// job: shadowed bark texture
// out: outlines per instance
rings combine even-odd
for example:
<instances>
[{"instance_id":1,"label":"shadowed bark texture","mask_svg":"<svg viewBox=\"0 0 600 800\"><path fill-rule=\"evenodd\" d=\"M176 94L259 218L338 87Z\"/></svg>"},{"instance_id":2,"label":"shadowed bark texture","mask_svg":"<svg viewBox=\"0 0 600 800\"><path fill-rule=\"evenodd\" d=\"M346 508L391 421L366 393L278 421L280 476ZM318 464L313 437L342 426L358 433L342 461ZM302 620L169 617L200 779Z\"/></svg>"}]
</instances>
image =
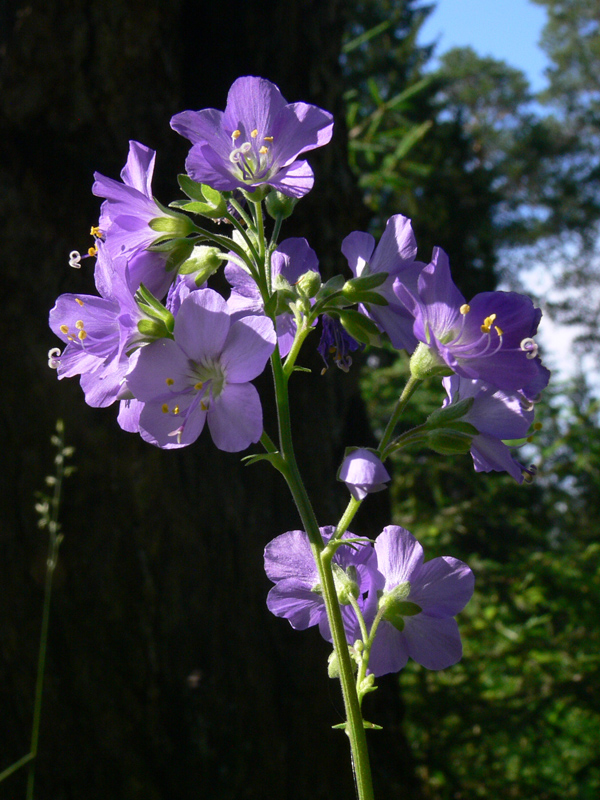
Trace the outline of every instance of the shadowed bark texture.
<instances>
[{"instance_id":1,"label":"shadowed bark texture","mask_svg":"<svg viewBox=\"0 0 600 800\"><path fill-rule=\"evenodd\" d=\"M305 235L318 253L325 273L343 266L338 246L346 234L367 224L346 160L339 58L341 35L352 5L340 0L222 3L145 0L35 0L3 4L0 58L0 240L2 244L3 401L0 419L4 454L0 534L0 770L28 751L46 548L45 534L37 530L32 496L51 469L50 437L57 417L63 417L78 472L66 482L62 520L65 537L55 578L36 792L36 800L162 800L279 798L292 800L353 797L346 737L330 727L342 720L339 686L325 676L328 647L315 630L299 633L267 612L262 550L271 537L300 524L280 476L263 463L243 468L239 456L217 452L207 434L186 451L163 452L118 429L115 409L88 409L76 379L60 382L46 364L46 352L57 343L47 325L48 312L61 292L93 293L92 260L77 272L68 268L68 251L88 249L90 226L98 220L99 200L90 193L94 169L117 178L132 138L158 150L154 192L163 203L178 197L175 175L182 171L188 144L168 128L171 115L185 109L224 108L228 86L238 75L258 74L277 82L287 100L313 102L335 113L337 127L332 145L309 156L317 183L284 230L284 236ZM313 372L294 379L298 455L322 525L334 522L348 495L333 479L345 444L369 442L355 375L320 374L321 363L315 354L302 357ZM410 758L401 735L396 682L369 707L388 730L371 738L385 769L375 769L384 797L400 796L388 774L411 774ZM375 535L388 520L376 502L358 521L362 534ZM24 797L25 770L0 785L0 798ZM264 402L268 431L275 436L273 404ZM270 377L267 372L257 384L268 399Z\"/></svg>"}]
</instances>

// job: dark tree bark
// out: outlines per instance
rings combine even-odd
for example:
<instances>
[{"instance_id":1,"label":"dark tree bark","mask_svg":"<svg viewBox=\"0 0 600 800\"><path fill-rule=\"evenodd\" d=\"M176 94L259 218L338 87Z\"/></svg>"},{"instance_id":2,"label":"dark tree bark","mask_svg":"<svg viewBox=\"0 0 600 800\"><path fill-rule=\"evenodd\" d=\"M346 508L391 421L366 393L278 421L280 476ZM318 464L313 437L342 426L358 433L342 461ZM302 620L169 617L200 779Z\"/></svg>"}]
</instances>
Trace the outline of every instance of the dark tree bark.
<instances>
[{"instance_id":1,"label":"dark tree bark","mask_svg":"<svg viewBox=\"0 0 600 800\"><path fill-rule=\"evenodd\" d=\"M238 456L217 452L207 435L186 451L162 452L119 430L114 409L88 409L76 380L60 382L46 366L46 351L56 343L47 325L47 313L61 291L93 292L91 261L78 273L67 268L68 251L88 248L88 228L97 221L99 202L90 192L94 169L116 178L126 158L128 139L136 139L158 150L155 192L166 203L177 196L174 176L181 171L188 144L169 129L170 115L187 108L224 107L227 89L238 75L258 74L277 82L287 100L313 102L335 113L337 129L332 145L311 156L317 184L285 229L285 235L306 235L328 272L340 263L340 239L366 222L346 161L339 52L348 4L341 0L267 0L230 4L150 0L35 0L27 5L4 4L0 96L0 208L4 290L1 323L4 356L2 521L0 529L0 581L5 599L0 607L0 770L28 751L46 544L34 521L33 494L51 468L50 437L57 417L63 417L78 471L66 484L62 520L65 538L55 579L36 795L37 800L161 799L344 798L353 796L347 741L330 727L341 720L341 696L324 671L329 648L315 630L299 633L268 613L261 550L273 536L300 525L281 478L265 465L242 467ZM317 357L306 358L314 373L295 379L295 416L300 460L322 524L334 522L346 495L333 479L345 443L364 443L368 434L354 376L321 375ZM395 720L383 745L388 768L407 757ZM0 797L22 797L24 778L18 773L0 786ZM361 520L361 533L375 535L386 521L374 510ZM259 382L264 397L269 395L269 374ZM272 402L265 401L265 418L273 420ZM386 695L393 708L395 688Z\"/></svg>"}]
</instances>

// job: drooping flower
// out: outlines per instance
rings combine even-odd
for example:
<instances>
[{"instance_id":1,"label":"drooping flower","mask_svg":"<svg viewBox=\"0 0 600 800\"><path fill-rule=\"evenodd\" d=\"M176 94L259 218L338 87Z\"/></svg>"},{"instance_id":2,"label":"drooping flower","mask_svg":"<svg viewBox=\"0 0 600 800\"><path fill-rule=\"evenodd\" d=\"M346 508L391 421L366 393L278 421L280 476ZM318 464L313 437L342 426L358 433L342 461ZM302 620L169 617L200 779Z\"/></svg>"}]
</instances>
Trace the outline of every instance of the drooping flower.
<instances>
[{"instance_id":1,"label":"drooping flower","mask_svg":"<svg viewBox=\"0 0 600 800\"><path fill-rule=\"evenodd\" d=\"M124 258L111 258L104 243L99 240L95 275L95 282L100 296L64 294L59 297L50 313L49 323L52 330L66 345L62 354L54 352L51 365L57 369L59 379L81 375L80 382L88 404L95 407L107 407L122 395L125 375L129 366L127 354L128 349L143 341L136 324L143 316L131 292L128 277L128 266Z\"/></svg>"},{"instance_id":2,"label":"drooping flower","mask_svg":"<svg viewBox=\"0 0 600 800\"><path fill-rule=\"evenodd\" d=\"M267 606L273 614L288 619L293 628L302 630L317 624L325 640L332 641L318 573L307 534L303 531L293 530L278 536L267 545L264 555L265 571L270 580L276 584L270 591L267 598ZM355 641L356 618L346 599L344 603L344 592L351 590L362 608L363 595L370 590L376 577L374 551L366 538L363 543L339 547L333 557L334 577L342 606L342 613L349 643ZM329 541L335 530L334 526L319 528L325 544ZM356 538L351 532L345 532L343 539Z\"/></svg>"},{"instance_id":3,"label":"drooping flower","mask_svg":"<svg viewBox=\"0 0 600 800\"><path fill-rule=\"evenodd\" d=\"M309 271L318 272L318 260L315 252L309 245L305 238L290 238L281 242L271 256L271 285L276 288L279 275L291 285L295 284L302 275ZM264 307L258 286L252 277L240 265L230 261L225 268L225 276L233 289L228 301L229 308L236 317L252 314L264 314ZM296 331L296 322L291 312L277 315L276 327L279 350L282 357L287 355L293 343Z\"/></svg>"},{"instance_id":4,"label":"drooping flower","mask_svg":"<svg viewBox=\"0 0 600 800\"><path fill-rule=\"evenodd\" d=\"M341 248L355 277L384 272L388 273L388 278L375 291L388 301L388 306L370 305L360 305L361 311L376 323L381 331L387 333L393 346L412 353L417 343L413 330L414 318L403 303L398 300L393 290L393 285L396 278L412 290L416 290L418 277L425 264L415 261L417 246L409 218L396 214L389 219L378 245L370 234L361 232L353 232L344 239Z\"/></svg>"},{"instance_id":5,"label":"drooping flower","mask_svg":"<svg viewBox=\"0 0 600 800\"><path fill-rule=\"evenodd\" d=\"M462 657L462 647L455 615L463 609L473 594L474 576L469 566L454 558L441 556L424 563L423 548L407 530L398 526L387 526L375 540L375 550L378 569L384 579L383 589L370 593L365 611L365 619L369 625L378 613L383 613L377 628L369 659L369 670L376 676L399 671L406 665L409 657L428 669L439 670L455 664Z\"/></svg>"},{"instance_id":6,"label":"drooping flower","mask_svg":"<svg viewBox=\"0 0 600 800\"><path fill-rule=\"evenodd\" d=\"M260 439L263 429L261 404L257 390L250 382L262 372L275 344L275 334L272 323L267 317L249 316L232 323L226 301L212 289L198 289L189 293L181 303L175 319L173 339L164 338L149 344L140 351L132 370L127 377L127 384L136 399L144 403L139 419L140 432L160 447L168 449L185 446L196 440L207 422L213 441L219 449L231 452L241 451Z\"/></svg>"},{"instance_id":7,"label":"drooping flower","mask_svg":"<svg viewBox=\"0 0 600 800\"><path fill-rule=\"evenodd\" d=\"M329 363L328 359L331 357L338 368L347 373L353 363L350 353L365 347L350 335L344 328L339 320L324 313L321 317L322 331L321 338L317 349L325 364L322 374L328 369Z\"/></svg>"},{"instance_id":8,"label":"drooping flower","mask_svg":"<svg viewBox=\"0 0 600 800\"><path fill-rule=\"evenodd\" d=\"M303 197L312 187L314 178L312 170L306 161L297 160L300 154L328 143L332 135L333 119L329 113L313 105L298 103L288 104L274 84L262 78L248 76L237 79L230 88L225 112L214 109L181 112L172 118L171 127L193 143L186 162L187 173L196 181L222 191L230 191L241 188L251 191L257 187L266 184L291 197Z\"/></svg>"},{"instance_id":9,"label":"drooping flower","mask_svg":"<svg viewBox=\"0 0 600 800\"><path fill-rule=\"evenodd\" d=\"M385 489L387 483L391 478L378 456L371 450L364 448L358 448L347 455L340 468L338 475L338 479L346 483L353 497L357 500L363 500L368 493L374 493Z\"/></svg>"},{"instance_id":10,"label":"drooping flower","mask_svg":"<svg viewBox=\"0 0 600 800\"><path fill-rule=\"evenodd\" d=\"M440 366L445 365L462 377L483 380L508 393L522 392L528 399L535 399L547 384L551 373L541 364L534 339L542 313L528 297L517 293L500 291L479 293L468 305L452 280L447 254L435 247L432 262L421 271L416 291L402 282L402 277L395 278L394 292L414 317L414 334L429 350L430 354Z\"/></svg>"},{"instance_id":11,"label":"drooping flower","mask_svg":"<svg viewBox=\"0 0 600 800\"><path fill-rule=\"evenodd\" d=\"M95 172L92 192L97 196L106 198L102 205L97 233L106 243L107 249L112 257L125 256L129 263L129 272L133 292L143 282L154 295L162 299L173 278L165 269L165 259L162 253L151 252L146 249L160 235L148 225L152 219L164 216L164 212L154 201L151 188L156 152L135 141L130 141L127 162L121 173L122 183Z\"/></svg>"},{"instance_id":12,"label":"drooping flower","mask_svg":"<svg viewBox=\"0 0 600 800\"><path fill-rule=\"evenodd\" d=\"M445 408L468 398L474 398L470 410L460 419L471 424L479 431L479 435L473 437L471 444L471 454L476 472L507 471L519 484L532 475L532 470L527 468L515 459L510 449L502 440L516 440L525 438L534 420L533 406L517 395L509 395L485 382L454 375L443 379L443 384L449 397L443 402Z\"/></svg>"}]
</instances>

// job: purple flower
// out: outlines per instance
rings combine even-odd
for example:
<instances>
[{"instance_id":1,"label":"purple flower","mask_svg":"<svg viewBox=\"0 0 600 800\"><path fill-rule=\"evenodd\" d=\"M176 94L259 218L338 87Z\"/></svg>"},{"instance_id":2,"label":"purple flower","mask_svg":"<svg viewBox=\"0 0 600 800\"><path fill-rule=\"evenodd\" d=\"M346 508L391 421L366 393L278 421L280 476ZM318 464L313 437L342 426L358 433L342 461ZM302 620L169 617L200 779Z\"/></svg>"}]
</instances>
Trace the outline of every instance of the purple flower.
<instances>
[{"instance_id":1,"label":"purple flower","mask_svg":"<svg viewBox=\"0 0 600 800\"><path fill-rule=\"evenodd\" d=\"M479 431L479 435L472 437L471 452L476 472L506 471L519 483L532 474L531 470L526 468L514 458L509 448L502 440L511 439L521 439L526 437L534 418L533 406L516 395L509 395L485 382L453 375L442 380L448 396L443 405L447 407L467 398L475 398L470 409L461 419L473 425Z\"/></svg>"},{"instance_id":2,"label":"purple flower","mask_svg":"<svg viewBox=\"0 0 600 800\"><path fill-rule=\"evenodd\" d=\"M322 328L322 335L317 349L325 364L322 374L326 371L329 365L328 358L332 357L337 367L343 371L348 372L352 363L352 358L349 353L365 347L352 337L344 328L338 319L331 317L327 314L323 314L321 318Z\"/></svg>"},{"instance_id":3,"label":"purple flower","mask_svg":"<svg viewBox=\"0 0 600 800\"><path fill-rule=\"evenodd\" d=\"M275 289L278 276L282 276L289 284L294 285L301 276L308 271L318 272L318 260L315 252L304 238L290 238L281 242L271 256L271 284ZM253 278L240 266L230 261L225 268L225 277L233 288L228 303L231 312L237 317L253 314L264 314L264 308L260 292ZM282 358L288 354L294 340L296 329L296 323L291 313L277 315L276 327L279 350Z\"/></svg>"},{"instance_id":4,"label":"purple flower","mask_svg":"<svg viewBox=\"0 0 600 800\"><path fill-rule=\"evenodd\" d=\"M122 183L95 172L92 192L97 196L107 198L102 205L99 223L99 234L105 241L111 257L124 256L128 259L133 292L143 282L156 297L164 297L173 277L165 271L165 259L162 254L145 250L160 235L149 226L150 219L165 216L152 197L151 184L156 152L135 141L130 141L127 162L121 173Z\"/></svg>"},{"instance_id":5,"label":"purple flower","mask_svg":"<svg viewBox=\"0 0 600 800\"><path fill-rule=\"evenodd\" d=\"M341 465L338 475L338 479L345 482L354 498L359 501L364 499L368 493L374 493L385 489L387 483L391 478L378 456L370 450L365 448L359 448L348 454Z\"/></svg>"},{"instance_id":6,"label":"purple flower","mask_svg":"<svg viewBox=\"0 0 600 800\"><path fill-rule=\"evenodd\" d=\"M188 445L197 439L207 421L214 443L219 449L231 452L241 451L260 439L263 429L261 405L257 390L249 382L261 373L275 345L275 334L271 321L265 317L249 316L232 323L226 301L212 289L200 289L192 292L182 301L175 319L174 340L165 338L154 342L141 349L133 368L127 377L127 384L136 399L144 403L139 419L140 432L160 447L169 449Z\"/></svg>"},{"instance_id":7,"label":"purple flower","mask_svg":"<svg viewBox=\"0 0 600 800\"><path fill-rule=\"evenodd\" d=\"M394 281L394 292L415 318L413 331L417 339L426 345L439 362L463 377L481 379L506 392L521 392L529 399L535 398L548 383L550 372L541 364L533 337L537 331L542 311L534 307L530 298L513 292L486 292L478 294L468 305L451 278L447 254L435 247L432 262L421 271L416 291L403 283L401 276Z\"/></svg>"},{"instance_id":8,"label":"purple flower","mask_svg":"<svg viewBox=\"0 0 600 800\"><path fill-rule=\"evenodd\" d=\"M112 260L104 243L99 240L95 277L96 286L101 296L66 294L60 296L50 313L49 323L52 331L67 344L62 354L54 352L49 362L57 371L59 379L81 374L80 382L88 404L95 407L104 407L111 404L123 394L124 380L128 367L127 349L142 341L136 325L142 316L129 287L128 268L124 258Z\"/></svg>"},{"instance_id":9,"label":"purple flower","mask_svg":"<svg viewBox=\"0 0 600 800\"><path fill-rule=\"evenodd\" d=\"M385 230L376 248L374 239L369 233L353 232L344 239L341 250L347 259L350 268L356 277L383 272L390 274L385 282L375 290L388 301L388 306L369 305L360 307L363 313L375 322L381 331L387 333L393 346L412 353L417 343L413 330L414 317L394 294L393 285L396 278L412 290L416 290L418 277L425 264L415 261L417 247L410 220L402 215L395 215L387 221Z\"/></svg>"},{"instance_id":10,"label":"purple flower","mask_svg":"<svg viewBox=\"0 0 600 800\"><path fill-rule=\"evenodd\" d=\"M406 529L396 526L387 526L376 539L375 548L378 569L384 579L382 591L370 593L365 611L365 619L369 624L377 614L383 615L377 628L369 659L369 670L376 676L399 671L406 665L409 657L428 669L439 670L455 664L463 656L459 631L454 616L463 609L473 594L474 576L469 567L453 557L438 557L424 563L423 548Z\"/></svg>"},{"instance_id":11,"label":"purple flower","mask_svg":"<svg viewBox=\"0 0 600 800\"><path fill-rule=\"evenodd\" d=\"M195 180L222 191L230 191L240 188L252 191L256 187L266 184L291 197L302 197L313 187L314 178L312 170L306 161L296 160L300 154L328 143L332 135L333 119L329 113L315 106L304 103L287 104L277 87L272 83L259 77L243 77L236 80L230 88L225 112L212 109L180 112L171 119L171 127L193 143L186 162L187 173Z\"/></svg>"},{"instance_id":12,"label":"purple flower","mask_svg":"<svg viewBox=\"0 0 600 800\"><path fill-rule=\"evenodd\" d=\"M317 570L308 537L304 531L295 530L279 535L265 547L264 558L266 574L276 585L269 591L266 604L273 614L288 619L293 628L302 630L317 624L325 640L332 641ZM343 593L352 587L361 607L363 603L362 595L371 589L376 574L374 552L366 538L364 543L338 547L332 561L338 593L342 598L342 613L349 643L353 643L355 639L356 618L349 605L343 602ZM336 529L332 526L320 528L324 543L328 542ZM342 538L357 538L347 531Z\"/></svg>"}]
</instances>

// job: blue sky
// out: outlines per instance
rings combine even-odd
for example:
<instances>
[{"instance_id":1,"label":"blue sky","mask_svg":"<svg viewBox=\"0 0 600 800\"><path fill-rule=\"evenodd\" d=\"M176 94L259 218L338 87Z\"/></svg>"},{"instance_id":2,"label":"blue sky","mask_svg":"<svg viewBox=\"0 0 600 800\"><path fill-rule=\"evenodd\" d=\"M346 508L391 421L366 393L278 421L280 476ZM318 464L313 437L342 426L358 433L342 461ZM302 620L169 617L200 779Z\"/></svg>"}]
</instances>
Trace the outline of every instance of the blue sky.
<instances>
[{"instance_id":1,"label":"blue sky","mask_svg":"<svg viewBox=\"0 0 600 800\"><path fill-rule=\"evenodd\" d=\"M456 46L472 46L480 56L491 56L503 60L525 72L535 92L545 87L544 69L549 62L538 44L546 18L546 11L544 7L536 5L528 0L437 0L436 7L423 26L419 39L420 44L436 43L436 56Z\"/></svg>"}]
</instances>

